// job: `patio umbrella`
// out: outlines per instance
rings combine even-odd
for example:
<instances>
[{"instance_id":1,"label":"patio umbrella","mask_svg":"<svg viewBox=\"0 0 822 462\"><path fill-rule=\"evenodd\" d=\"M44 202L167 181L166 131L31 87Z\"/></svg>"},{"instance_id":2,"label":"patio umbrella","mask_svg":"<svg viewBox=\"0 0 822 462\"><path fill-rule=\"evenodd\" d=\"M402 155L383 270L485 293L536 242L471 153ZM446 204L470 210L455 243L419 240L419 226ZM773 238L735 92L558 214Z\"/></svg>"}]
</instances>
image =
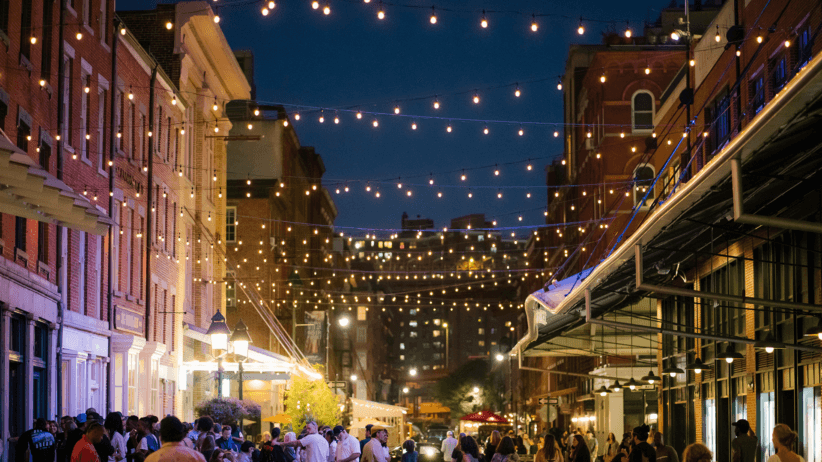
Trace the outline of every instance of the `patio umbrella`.
<instances>
[{"instance_id":1,"label":"patio umbrella","mask_svg":"<svg viewBox=\"0 0 822 462\"><path fill-rule=\"evenodd\" d=\"M262 422L267 422L283 424L287 424L291 423L291 416L284 413L280 413L275 416L269 417L262 419Z\"/></svg>"}]
</instances>

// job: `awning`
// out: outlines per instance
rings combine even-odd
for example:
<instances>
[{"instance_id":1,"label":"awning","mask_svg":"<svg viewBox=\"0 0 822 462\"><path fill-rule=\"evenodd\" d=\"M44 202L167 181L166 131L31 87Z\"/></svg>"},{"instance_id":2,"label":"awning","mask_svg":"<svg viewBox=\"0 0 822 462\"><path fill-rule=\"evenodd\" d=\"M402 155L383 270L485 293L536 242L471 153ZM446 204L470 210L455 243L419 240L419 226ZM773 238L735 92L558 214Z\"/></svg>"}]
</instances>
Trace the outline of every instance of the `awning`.
<instances>
[{"instance_id":1,"label":"awning","mask_svg":"<svg viewBox=\"0 0 822 462\"><path fill-rule=\"evenodd\" d=\"M721 248L758 227L734 221L731 173L731 159L738 159L741 164L742 182L750 187L745 190L744 207L747 213L793 219L806 220L807 208L799 206L786 209L785 205L818 199L813 190L822 180L822 158L819 154L822 134L817 128L822 118L822 54L811 60L751 122L686 183L680 185L675 193L644 219L640 227L606 258L592 269L558 282L557 290L537 291L526 299L525 307L529 330L513 349L514 353L523 353L585 324L587 292L590 296L591 318L597 318L647 298L650 292L636 289L635 246L642 246L647 269L641 277L652 285L682 287L688 284L680 276L694 266L694 255L709 255L712 248ZM659 272L651 267L657 264L670 271ZM573 282L569 291L566 281Z\"/></svg>"},{"instance_id":2,"label":"awning","mask_svg":"<svg viewBox=\"0 0 822 462\"><path fill-rule=\"evenodd\" d=\"M2 130L0 130L0 211L12 215L58 225L99 235L106 234L112 222L105 212L99 210L83 196L74 192L70 187L43 169L23 151L13 144Z\"/></svg>"},{"instance_id":3,"label":"awning","mask_svg":"<svg viewBox=\"0 0 822 462\"><path fill-rule=\"evenodd\" d=\"M490 411L481 411L475 413L469 414L460 418L460 421L481 422L496 424L506 424L509 422L505 418L494 413Z\"/></svg>"}]
</instances>

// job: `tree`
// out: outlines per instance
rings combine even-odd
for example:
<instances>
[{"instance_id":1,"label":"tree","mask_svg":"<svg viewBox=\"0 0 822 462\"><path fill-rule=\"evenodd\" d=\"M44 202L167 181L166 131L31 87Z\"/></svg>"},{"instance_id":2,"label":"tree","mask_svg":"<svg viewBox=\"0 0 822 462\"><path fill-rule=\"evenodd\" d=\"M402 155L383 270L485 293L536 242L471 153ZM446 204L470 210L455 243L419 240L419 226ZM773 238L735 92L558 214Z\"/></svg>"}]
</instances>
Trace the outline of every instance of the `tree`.
<instances>
[{"instance_id":1,"label":"tree","mask_svg":"<svg viewBox=\"0 0 822 462\"><path fill-rule=\"evenodd\" d=\"M242 419L257 420L261 417L261 409L260 405L250 400L239 400L235 398L227 397L225 398L215 398L202 402L195 407L198 417L208 415L217 423L225 424L235 422L239 423Z\"/></svg>"},{"instance_id":2,"label":"tree","mask_svg":"<svg viewBox=\"0 0 822 462\"><path fill-rule=\"evenodd\" d=\"M456 420L468 413L484 410L497 410L501 407L501 403L498 388L495 384L500 381L491 374L488 361L484 359L476 359L466 363L451 374L439 380L435 385L434 396L439 402L451 409L451 419ZM474 387L479 388L478 392L474 392Z\"/></svg>"},{"instance_id":3,"label":"tree","mask_svg":"<svg viewBox=\"0 0 822 462\"><path fill-rule=\"evenodd\" d=\"M336 426L340 417L338 400L325 381L321 380L312 381L297 375L292 375L290 387L287 392L285 403L285 413L291 417L291 423L294 432L299 434L307 422L312 420L322 425Z\"/></svg>"}]
</instances>

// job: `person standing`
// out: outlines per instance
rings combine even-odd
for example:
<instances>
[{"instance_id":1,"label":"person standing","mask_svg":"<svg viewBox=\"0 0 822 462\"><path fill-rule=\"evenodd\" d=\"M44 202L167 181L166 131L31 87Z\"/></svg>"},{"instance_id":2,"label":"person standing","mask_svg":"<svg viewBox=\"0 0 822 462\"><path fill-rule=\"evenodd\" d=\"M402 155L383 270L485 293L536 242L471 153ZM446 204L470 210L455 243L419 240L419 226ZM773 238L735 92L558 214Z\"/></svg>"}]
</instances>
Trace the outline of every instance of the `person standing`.
<instances>
[{"instance_id":1,"label":"person standing","mask_svg":"<svg viewBox=\"0 0 822 462\"><path fill-rule=\"evenodd\" d=\"M56 442L54 436L48 430L48 425L46 419L42 418L37 418L32 429L24 432L18 439L15 451L15 458L16 462L27 462L26 453L30 454L31 462L50 462L54 461L56 446Z\"/></svg>"},{"instance_id":2,"label":"person standing","mask_svg":"<svg viewBox=\"0 0 822 462\"><path fill-rule=\"evenodd\" d=\"M570 462L593 462L587 445L583 437L579 434L575 434L573 440L571 447Z\"/></svg>"},{"instance_id":3,"label":"person standing","mask_svg":"<svg viewBox=\"0 0 822 462\"><path fill-rule=\"evenodd\" d=\"M126 457L127 450L122 421L120 414L116 412L113 412L108 414L105 420L104 426L114 452L107 458L108 462L118 462L122 460Z\"/></svg>"},{"instance_id":4,"label":"person standing","mask_svg":"<svg viewBox=\"0 0 822 462\"><path fill-rule=\"evenodd\" d=\"M418 453L415 449L416 445L413 440L409 439L404 442L402 446L404 450L401 460L401 462L418 462Z\"/></svg>"},{"instance_id":5,"label":"person standing","mask_svg":"<svg viewBox=\"0 0 822 462\"><path fill-rule=\"evenodd\" d=\"M750 429L750 425L747 420L742 419L732 424L734 427L734 432L736 436L732 443L732 452L733 450L732 462L755 462L757 453L758 441L757 437L749 435Z\"/></svg>"},{"instance_id":6,"label":"person standing","mask_svg":"<svg viewBox=\"0 0 822 462\"><path fill-rule=\"evenodd\" d=\"M461 449L463 456L460 462L479 462L479 449L477 444L473 437L469 435L465 435L467 436L462 437L461 444Z\"/></svg>"},{"instance_id":7,"label":"person standing","mask_svg":"<svg viewBox=\"0 0 822 462\"><path fill-rule=\"evenodd\" d=\"M385 453L382 446L387 443L388 433L384 427L380 426L374 426L370 429L371 439L364 447L361 457L361 462L386 462L385 457Z\"/></svg>"},{"instance_id":8,"label":"person standing","mask_svg":"<svg viewBox=\"0 0 822 462\"><path fill-rule=\"evenodd\" d=\"M304 448L305 450L301 457L302 462L327 462L329 446L324 437L318 434L318 427L316 422L308 422L305 427L306 435L300 439L286 443L287 442L275 442L274 444L285 447L289 447Z\"/></svg>"},{"instance_id":9,"label":"person standing","mask_svg":"<svg viewBox=\"0 0 822 462\"><path fill-rule=\"evenodd\" d=\"M491 462L518 462L519 458L517 454L513 440L510 436L504 436L501 440L496 450Z\"/></svg>"},{"instance_id":10,"label":"person standing","mask_svg":"<svg viewBox=\"0 0 822 462\"><path fill-rule=\"evenodd\" d=\"M146 457L160 448L159 442L151 430L153 426L152 421L149 417L144 417L139 420L136 433L139 442L137 445L137 451Z\"/></svg>"},{"instance_id":11,"label":"person standing","mask_svg":"<svg viewBox=\"0 0 822 462\"><path fill-rule=\"evenodd\" d=\"M333 434L337 440L336 453L336 462L359 462L361 451L358 440L353 436L347 433L343 426L337 425L333 430Z\"/></svg>"},{"instance_id":12,"label":"person standing","mask_svg":"<svg viewBox=\"0 0 822 462\"><path fill-rule=\"evenodd\" d=\"M599 448L598 441L594 434L593 430L588 430L587 435L587 445L589 450L590 456L592 461L596 461L599 455Z\"/></svg>"},{"instance_id":13,"label":"person standing","mask_svg":"<svg viewBox=\"0 0 822 462\"><path fill-rule=\"evenodd\" d=\"M564 462L562 454L557 444L554 436L550 434L545 434L543 448L535 455L535 462Z\"/></svg>"},{"instance_id":14,"label":"person standing","mask_svg":"<svg viewBox=\"0 0 822 462\"><path fill-rule=\"evenodd\" d=\"M656 459L656 453L653 447L646 442L649 436L650 428L647 424L634 428L632 433L633 443L633 448L629 455L630 462L654 462Z\"/></svg>"},{"instance_id":15,"label":"person standing","mask_svg":"<svg viewBox=\"0 0 822 462\"><path fill-rule=\"evenodd\" d=\"M711 462L713 458L711 451L704 445L699 443L693 443L685 448L683 455L683 462Z\"/></svg>"},{"instance_id":16,"label":"person standing","mask_svg":"<svg viewBox=\"0 0 822 462\"><path fill-rule=\"evenodd\" d=\"M795 453L793 449L798 436L796 432L792 431L790 427L785 424L777 424L774 429L772 435L773 444L776 449L776 453L769 458L767 462L805 462L804 458Z\"/></svg>"},{"instance_id":17,"label":"person standing","mask_svg":"<svg viewBox=\"0 0 822 462\"><path fill-rule=\"evenodd\" d=\"M454 431L448 431L446 439L444 439L441 445L441 449L443 460L445 462L450 462L452 453L457 446L458 442L454 437Z\"/></svg>"},{"instance_id":18,"label":"person standing","mask_svg":"<svg viewBox=\"0 0 822 462\"><path fill-rule=\"evenodd\" d=\"M162 447L152 453L147 457L145 462L205 462L203 455L199 452L186 446L183 441L186 437L186 431L185 427L177 417L171 416L166 416L160 423L160 438L162 442Z\"/></svg>"},{"instance_id":19,"label":"person standing","mask_svg":"<svg viewBox=\"0 0 822 462\"><path fill-rule=\"evenodd\" d=\"M679 462L678 454L673 447L664 443L664 435L658 431L654 433L653 439L653 443L656 453L656 462ZM745 462L754 462L753 460Z\"/></svg>"},{"instance_id":20,"label":"person standing","mask_svg":"<svg viewBox=\"0 0 822 462\"><path fill-rule=\"evenodd\" d=\"M223 425L221 429L222 436L216 440L216 446L221 449L225 450L229 450L236 453L239 452L239 448L232 436L232 430L231 426L227 425Z\"/></svg>"},{"instance_id":21,"label":"person standing","mask_svg":"<svg viewBox=\"0 0 822 462\"><path fill-rule=\"evenodd\" d=\"M74 446L71 457L71 462L100 462L99 457L94 445L102 440L105 430L98 422L92 421L87 424L84 436Z\"/></svg>"},{"instance_id":22,"label":"person standing","mask_svg":"<svg viewBox=\"0 0 822 462\"><path fill-rule=\"evenodd\" d=\"M63 432L57 442L57 456L56 458L57 462L70 462L71 456L75 445L83 438L84 432L77 428L75 420L73 417L67 415L61 418L61 427L63 428Z\"/></svg>"},{"instance_id":23,"label":"person standing","mask_svg":"<svg viewBox=\"0 0 822 462\"><path fill-rule=\"evenodd\" d=\"M372 437L372 435L371 431L373 427L372 423L365 426L365 437L364 439L360 441L360 452L362 455L365 445L369 443Z\"/></svg>"},{"instance_id":24,"label":"person standing","mask_svg":"<svg viewBox=\"0 0 822 462\"><path fill-rule=\"evenodd\" d=\"M614 433L610 432L607 438L603 456L604 462L611 462L618 451L618 444L615 437Z\"/></svg>"},{"instance_id":25,"label":"person standing","mask_svg":"<svg viewBox=\"0 0 822 462\"><path fill-rule=\"evenodd\" d=\"M490 462L494 455L497 447L502 439L500 434L498 430L494 430L491 434L488 442L485 449L485 458L486 462Z\"/></svg>"},{"instance_id":26,"label":"person standing","mask_svg":"<svg viewBox=\"0 0 822 462\"><path fill-rule=\"evenodd\" d=\"M323 435L329 445L329 448L327 458L327 462L335 462L336 458L337 441L334 437L333 432L326 426L323 431Z\"/></svg>"}]
</instances>

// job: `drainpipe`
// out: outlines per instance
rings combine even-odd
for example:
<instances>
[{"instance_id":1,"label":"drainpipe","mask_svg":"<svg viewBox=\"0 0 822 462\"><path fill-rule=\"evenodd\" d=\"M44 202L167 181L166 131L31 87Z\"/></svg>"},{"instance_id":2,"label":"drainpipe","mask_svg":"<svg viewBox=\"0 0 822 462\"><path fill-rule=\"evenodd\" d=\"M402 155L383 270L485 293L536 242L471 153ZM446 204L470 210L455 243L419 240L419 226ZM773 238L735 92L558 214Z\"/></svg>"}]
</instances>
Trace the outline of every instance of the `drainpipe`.
<instances>
[{"instance_id":1,"label":"drainpipe","mask_svg":"<svg viewBox=\"0 0 822 462\"><path fill-rule=\"evenodd\" d=\"M677 295L686 297L705 298L735 303L762 305L793 310L811 311L822 312L822 306L818 305L774 300L750 297L742 295L733 295L693 290L669 286L663 286L645 283L643 281L643 267L641 246L636 243L635 248L636 284L636 290L646 291L669 295Z\"/></svg>"},{"instance_id":2,"label":"drainpipe","mask_svg":"<svg viewBox=\"0 0 822 462\"><path fill-rule=\"evenodd\" d=\"M61 257L63 248L62 236L64 228L58 224L56 228L56 280L60 299L58 303L59 322L57 342L57 358L56 373L57 385L62 391L62 360L63 330L65 315L65 305L62 300L63 290L61 275L64 267ZM57 119L58 135L62 135L65 121L63 120L64 78L65 69L63 57L64 53L64 32L66 0L60 0L59 24L58 64L57 104L58 108ZM63 180L63 144L66 140L61 139L57 143L57 179ZM62 415L62 393L57 392L57 411Z\"/></svg>"},{"instance_id":3,"label":"drainpipe","mask_svg":"<svg viewBox=\"0 0 822 462\"><path fill-rule=\"evenodd\" d=\"M792 219L749 214L745 213L743 202L743 192L741 174L741 166L739 158L731 158L731 165L734 221L739 223L773 227L813 233L822 233L822 224ZM770 303L773 307L777 305Z\"/></svg>"},{"instance_id":4,"label":"drainpipe","mask_svg":"<svg viewBox=\"0 0 822 462\"><path fill-rule=\"evenodd\" d=\"M146 303L145 318L145 339L149 341L151 310L151 249L152 237L151 233L152 221L152 215L151 208L154 200L153 175L154 134L155 130L154 110L155 100L155 90L158 64L155 64L151 74L150 82L149 105L149 131L153 134L148 144L148 149L147 196L146 222L145 245L145 289L146 293L145 298Z\"/></svg>"},{"instance_id":5,"label":"drainpipe","mask_svg":"<svg viewBox=\"0 0 822 462\"><path fill-rule=\"evenodd\" d=\"M115 126L116 109L117 67L118 31L121 21L116 17L113 22L111 54L111 68L110 113L109 121L110 127L109 166L108 170L109 176L109 218L113 217L114 205L114 188L115 184L114 175L114 170L116 142L116 134L119 128ZM116 237L113 226L110 226L107 250L108 254L108 265L107 278L108 282L107 305L109 332L114 331L113 294L113 267L115 263L113 259L113 242ZM108 412L112 412L112 384L112 340L109 336L108 349L109 360L107 366L108 388L106 395L106 408Z\"/></svg>"}]
</instances>

